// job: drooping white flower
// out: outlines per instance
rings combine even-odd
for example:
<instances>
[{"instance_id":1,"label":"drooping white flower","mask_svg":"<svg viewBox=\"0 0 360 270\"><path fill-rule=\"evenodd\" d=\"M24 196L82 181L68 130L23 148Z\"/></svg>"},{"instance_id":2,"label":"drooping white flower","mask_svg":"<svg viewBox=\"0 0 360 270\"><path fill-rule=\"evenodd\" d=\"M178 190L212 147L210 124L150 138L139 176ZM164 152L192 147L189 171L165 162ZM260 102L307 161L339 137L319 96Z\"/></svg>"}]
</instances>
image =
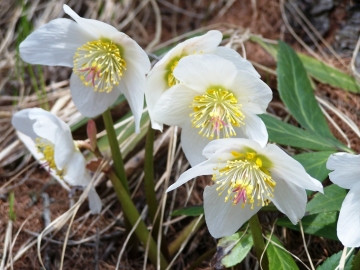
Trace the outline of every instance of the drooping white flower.
<instances>
[{"instance_id":1,"label":"drooping white flower","mask_svg":"<svg viewBox=\"0 0 360 270\"><path fill-rule=\"evenodd\" d=\"M15 113L12 119L12 125L21 133L20 138L29 149L36 159L41 161L44 166L49 169L51 174L56 178L64 180L71 185L76 186L81 186L85 187L90 183L91 179L89 172L86 168L86 161L82 154L74 143L69 126L67 124L51 113L39 108L24 109ZM102 207L101 200L93 186L89 192L89 207L93 213L99 213Z\"/></svg>"},{"instance_id":2,"label":"drooping white flower","mask_svg":"<svg viewBox=\"0 0 360 270\"><path fill-rule=\"evenodd\" d=\"M219 45L222 40L222 33L216 30L212 30L203 35L191 38L185 41L180 43L166 53L162 59L158 62L155 65L147 76L147 85L145 93L148 108L153 128L161 130L163 129L163 123L155 120L152 116L155 105L165 91L179 82L178 78L175 77L173 71L183 57L196 54L211 54L219 56L232 62L238 70L247 71L259 78L260 76L250 62L241 57L235 50L225 47Z\"/></svg>"},{"instance_id":3,"label":"drooping white flower","mask_svg":"<svg viewBox=\"0 0 360 270\"><path fill-rule=\"evenodd\" d=\"M205 160L201 152L209 140L223 138L235 137L250 138L265 146L268 139L268 134L264 123L257 115L265 112L268 105L272 98L272 90L256 76L249 72L240 70L231 62L215 55L206 54L204 55L193 55L182 58L177 65L173 72L174 77L182 83L174 85L163 94L155 105L152 116L155 121L169 125L174 125L182 127L181 141L182 147L187 158L192 166Z\"/></svg>"},{"instance_id":4,"label":"drooping white flower","mask_svg":"<svg viewBox=\"0 0 360 270\"><path fill-rule=\"evenodd\" d=\"M69 6L63 5L64 11L77 22L62 18L56 19L39 28L26 38L20 45L20 54L22 59L28 63L55 66L64 66L73 67L73 73L70 80L70 88L73 100L79 111L87 117L93 117L102 113L117 100L118 96L123 93L128 101L135 118L136 129L138 133L144 98L145 84L146 80L145 75L150 69L150 63L147 55L136 42L125 34L118 31L113 27L102 22L90 19L80 18Z\"/></svg>"},{"instance_id":5,"label":"drooping white flower","mask_svg":"<svg viewBox=\"0 0 360 270\"><path fill-rule=\"evenodd\" d=\"M231 138L211 141L204 149L203 154L209 159L183 173L180 177L167 191L173 190L193 178L200 175L212 175L213 185L205 187L204 196L204 207L206 223L212 236L218 238L235 233L244 223L264 206L271 202L295 224L304 216L307 198L305 189L323 192L323 188L320 182L308 175L302 165L284 152L277 145L269 144L264 147L251 139Z\"/></svg>"},{"instance_id":6,"label":"drooping white flower","mask_svg":"<svg viewBox=\"0 0 360 270\"><path fill-rule=\"evenodd\" d=\"M334 170L329 175L330 180L337 185L345 189L350 189L344 200L341 207L337 227L337 236L344 246L349 247L360 247L360 195L359 197L360 191L360 155L355 155L347 153L335 153L330 156L326 165L329 170Z\"/></svg>"}]
</instances>

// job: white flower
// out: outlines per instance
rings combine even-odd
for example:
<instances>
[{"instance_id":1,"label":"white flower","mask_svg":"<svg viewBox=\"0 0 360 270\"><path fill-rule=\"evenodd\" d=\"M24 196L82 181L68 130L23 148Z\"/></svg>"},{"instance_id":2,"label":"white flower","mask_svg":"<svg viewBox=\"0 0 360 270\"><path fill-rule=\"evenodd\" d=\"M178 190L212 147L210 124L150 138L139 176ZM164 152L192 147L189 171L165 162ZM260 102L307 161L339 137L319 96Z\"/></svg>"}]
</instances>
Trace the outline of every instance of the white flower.
<instances>
[{"instance_id":1,"label":"white flower","mask_svg":"<svg viewBox=\"0 0 360 270\"><path fill-rule=\"evenodd\" d=\"M27 109L22 110L14 114L12 121L13 126L21 133L23 133L20 137L25 144L36 158L42 162L44 166L48 168L54 177L64 180L71 185L76 186L81 186L86 187L90 182L91 178L89 173L86 168L86 161L81 153L74 143L69 126L54 115L40 108ZM89 192L89 205L92 213L99 213L102 207L101 200L92 186Z\"/></svg>"},{"instance_id":2,"label":"white flower","mask_svg":"<svg viewBox=\"0 0 360 270\"><path fill-rule=\"evenodd\" d=\"M87 117L93 117L102 113L117 100L118 96L123 93L128 101L135 118L136 129L138 133L144 98L145 84L146 80L145 75L150 69L150 63L147 55L136 42L123 33L118 31L114 27L99 21L81 18L69 6L63 5L64 11L77 22L62 18L56 19L41 27L31 34L20 45L20 54L22 59L29 63L56 66L64 66L73 67L73 73L70 80L70 88L73 100L79 111Z\"/></svg>"},{"instance_id":3,"label":"white flower","mask_svg":"<svg viewBox=\"0 0 360 270\"><path fill-rule=\"evenodd\" d=\"M206 159L200 154L206 144L211 140L216 138L243 137L255 140L265 147L268 139L268 134L264 123L257 115L265 112L268 105L272 98L272 90L256 76L247 71L238 70L232 62L215 55L209 54L205 55L193 55L182 58L173 72L175 78L182 83L173 86L161 95L153 110L153 119L161 123L182 127L181 141L184 152L192 167Z\"/></svg>"},{"instance_id":4,"label":"white flower","mask_svg":"<svg viewBox=\"0 0 360 270\"><path fill-rule=\"evenodd\" d=\"M161 130L163 129L163 123L157 121L152 117L154 108L156 103L160 98L161 95L168 89L178 83L178 79L174 77L173 71L183 57L196 54L212 54L217 55L232 62L238 70L247 71L260 78L260 76L249 61L242 58L236 51L226 47L220 46L219 45L222 40L222 33L216 30L212 30L203 35L191 38L179 44L166 53L164 57L158 62L155 65L148 75L147 78L147 87L145 93L147 105L153 128Z\"/></svg>"},{"instance_id":5,"label":"white flower","mask_svg":"<svg viewBox=\"0 0 360 270\"><path fill-rule=\"evenodd\" d=\"M277 146L272 144L263 147L256 142L248 139L232 138L211 141L204 149L203 154L209 159L184 172L177 181L167 191L173 190L193 178L200 175L211 175L215 185L205 187L204 195L204 207L206 223L212 236L218 238L233 234L251 217L259 211L261 207L271 202L295 224L304 216L307 198L305 189L323 192L321 183L307 174L301 164L288 155Z\"/></svg>"},{"instance_id":6,"label":"white flower","mask_svg":"<svg viewBox=\"0 0 360 270\"><path fill-rule=\"evenodd\" d=\"M350 189L343 202L340 211L337 227L337 236L344 246L349 247L360 247L360 178L359 179L360 172L360 155L355 155L347 153L337 153L331 155L328 160L326 165L329 170L334 170L329 175L330 180L337 185L345 189Z\"/></svg>"}]
</instances>

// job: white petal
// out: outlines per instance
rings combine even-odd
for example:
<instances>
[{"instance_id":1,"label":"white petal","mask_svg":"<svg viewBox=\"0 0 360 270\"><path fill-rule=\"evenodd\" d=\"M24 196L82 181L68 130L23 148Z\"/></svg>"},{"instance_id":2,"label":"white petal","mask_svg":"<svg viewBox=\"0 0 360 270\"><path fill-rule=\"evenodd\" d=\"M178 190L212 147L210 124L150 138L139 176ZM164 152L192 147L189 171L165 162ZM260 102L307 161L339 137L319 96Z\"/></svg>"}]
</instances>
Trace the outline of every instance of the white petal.
<instances>
[{"instance_id":1,"label":"white petal","mask_svg":"<svg viewBox=\"0 0 360 270\"><path fill-rule=\"evenodd\" d=\"M191 38L183 42L183 48L182 53L183 55L202 54L206 54L210 53L212 54L216 49L216 48L220 43L222 39L222 34L220 31L216 30L213 30L209 31L205 34L204 35Z\"/></svg>"},{"instance_id":2,"label":"white petal","mask_svg":"<svg viewBox=\"0 0 360 270\"><path fill-rule=\"evenodd\" d=\"M89 35L93 36L93 39L98 39L102 37L105 38L110 38L115 35L119 31L115 28L112 26L97 20L87 19L81 17L72 10L68 5L64 4L63 6L64 12L74 19L84 31L86 31Z\"/></svg>"},{"instance_id":3,"label":"white petal","mask_svg":"<svg viewBox=\"0 0 360 270\"><path fill-rule=\"evenodd\" d=\"M12 125L19 131L25 134L34 140L39 136L34 132L33 127L34 122L35 124L35 120L30 119L29 116L29 112L32 110L41 110L38 108L35 108L31 109L25 109L15 113L12 119Z\"/></svg>"},{"instance_id":4,"label":"white petal","mask_svg":"<svg viewBox=\"0 0 360 270\"><path fill-rule=\"evenodd\" d=\"M210 142L209 142L207 146L205 147L203 151L203 155L209 158L216 152L221 152L228 151L229 153L232 151L241 151L244 147L248 147L258 152L262 149L260 145L255 141L249 139L239 138L227 138L225 139L214 140Z\"/></svg>"},{"instance_id":5,"label":"white petal","mask_svg":"<svg viewBox=\"0 0 360 270\"><path fill-rule=\"evenodd\" d=\"M65 169L65 173L64 177L63 177L66 182L73 186L87 186L91 180L89 176L87 175L85 167L86 166L84 157L83 156L80 151L75 151L68 163Z\"/></svg>"},{"instance_id":6,"label":"white petal","mask_svg":"<svg viewBox=\"0 0 360 270\"><path fill-rule=\"evenodd\" d=\"M138 45L139 44L125 34L121 32L117 32L114 36L111 37L111 40L122 47L123 51L123 57L128 67L130 64L134 66L138 72L145 76L145 74L146 74L150 71L151 65L149 58L145 51Z\"/></svg>"},{"instance_id":7,"label":"white petal","mask_svg":"<svg viewBox=\"0 0 360 270\"><path fill-rule=\"evenodd\" d=\"M25 134L21 132L18 131L17 134L20 140L22 141L29 151L37 161L41 162L39 161L44 157L42 153L38 151L38 150L35 144L34 140Z\"/></svg>"},{"instance_id":8,"label":"white petal","mask_svg":"<svg viewBox=\"0 0 360 270\"><path fill-rule=\"evenodd\" d=\"M198 95L195 91L181 84L179 84L172 87L163 94L155 105L153 112L153 118L155 121L169 125L179 126L183 126L185 122L191 122L191 117L189 116L192 111L190 107L194 98L194 97Z\"/></svg>"},{"instance_id":9,"label":"white petal","mask_svg":"<svg viewBox=\"0 0 360 270\"><path fill-rule=\"evenodd\" d=\"M98 214L100 213L102 208L102 204L101 200L94 187L92 186L89 191L88 195L89 203L89 207L91 211L92 214Z\"/></svg>"},{"instance_id":10,"label":"white petal","mask_svg":"<svg viewBox=\"0 0 360 270\"><path fill-rule=\"evenodd\" d=\"M321 182L313 178L308 174L306 172L303 166L297 161L291 157L282 150L277 146L272 144L268 144L263 150L261 154L269 158L273 164L273 166L270 170L271 175L273 172L284 180L293 183L293 184L306 189L316 191L323 193L323 188Z\"/></svg>"},{"instance_id":11,"label":"white petal","mask_svg":"<svg viewBox=\"0 0 360 270\"><path fill-rule=\"evenodd\" d=\"M117 99L120 94L118 87L114 87L110 93L94 91L94 88L89 86L85 86L77 75L73 73L70 79L70 87L72 98L76 106L80 113L87 117L94 117L102 113L108 109Z\"/></svg>"},{"instance_id":12,"label":"white petal","mask_svg":"<svg viewBox=\"0 0 360 270\"><path fill-rule=\"evenodd\" d=\"M68 164L69 160L71 160L72 156L76 150L72 136L72 135L69 129L68 131L64 131L60 136L59 134L57 141L53 144L55 145L54 154L54 158L57 168L61 170Z\"/></svg>"},{"instance_id":13,"label":"white petal","mask_svg":"<svg viewBox=\"0 0 360 270\"><path fill-rule=\"evenodd\" d=\"M275 175L272 175L277 185L274 188L274 194L273 192L274 197L272 201L279 211L287 215L291 222L295 224L304 216L306 207L307 197L305 189L297 186L289 182L287 182L280 178Z\"/></svg>"},{"instance_id":14,"label":"white petal","mask_svg":"<svg viewBox=\"0 0 360 270\"><path fill-rule=\"evenodd\" d=\"M236 66L237 70L246 71L250 73L259 78L260 78L260 76L251 63L240 56L240 54L234 50L226 47L220 46L214 51L214 54L219 56L225 59L230 61Z\"/></svg>"},{"instance_id":15,"label":"white petal","mask_svg":"<svg viewBox=\"0 0 360 270\"><path fill-rule=\"evenodd\" d=\"M268 141L268 135L266 127L264 123L261 119L261 118L256 115L251 113L243 112L245 116L245 117L244 121L245 125L241 125L240 128L235 128L236 133L236 137L243 137L248 138L255 141L261 145L261 147L265 147Z\"/></svg>"},{"instance_id":16,"label":"white petal","mask_svg":"<svg viewBox=\"0 0 360 270\"><path fill-rule=\"evenodd\" d=\"M35 133L36 133L38 137L43 138L49 141L54 144L55 144L59 137L65 132L70 132L70 128L61 120L56 116L51 113L41 109L39 110L33 110L29 111L29 118L32 120L36 120L33 125L33 129Z\"/></svg>"},{"instance_id":17,"label":"white petal","mask_svg":"<svg viewBox=\"0 0 360 270\"><path fill-rule=\"evenodd\" d=\"M140 132L140 122L144 104L144 96L146 81L145 74L138 70L134 66L130 66L128 71L124 75L118 87L125 96L127 100L135 119L135 132L138 133Z\"/></svg>"},{"instance_id":18,"label":"white petal","mask_svg":"<svg viewBox=\"0 0 360 270\"><path fill-rule=\"evenodd\" d=\"M211 87L218 86L226 88L224 89L229 89L237 73L236 67L231 62L220 57L215 55L206 54L204 55L192 55L184 57L180 60L173 72L174 76L181 82L200 93L203 93Z\"/></svg>"},{"instance_id":19,"label":"white petal","mask_svg":"<svg viewBox=\"0 0 360 270\"><path fill-rule=\"evenodd\" d=\"M270 88L260 79L253 75L245 71L239 71L233 81L233 83L230 89L234 93L237 98L239 103L243 105L242 111L247 109L246 104L249 103L254 104L250 108L254 108L249 112L259 114L265 113L267 107L269 103L272 99L272 92Z\"/></svg>"},{"instance_id":20,"label":"white petal","mask_svg":"<svg viewBox=\"0 0 360 270\"><path fill-rule=\"evenodd\" d=\"M83 30L78 24L68 19L56 19L44 25L32 33L20 44L20 57L26 62L33 64L37 64L55 66L64 66L73 67L73 58L77 48L83 45L87 42L93 39L91 35Z\"/></svg>"},{"instance_id":21,"label":"white petal","mask_svg":"<svg viewBox=\"0 0 360 270\"><path fill-rule=\"evenodd\" d=\"M187 182L192 179L198 176L203 175L209 175L213 174L214 170L214 169L217 165L218 164L211 161L205 161L189 169L180 175L179 179L166 190L166 192L167 192L171 191Z\"/></svg>"},{"instance_id":22,"label":"white petal","mask_svg":"<svg viewBox=\"0 0 360 270\"><path fill-rule=\"evenodd\" d=\"M340 240L344 246L349 247L360 247L360 210L359 212L360 206L360 196L359 198L360 190L360 183L356 184L358 185L354 185L345 198L342 205L337 226L337 234Z\"/></svg>"},{"instance_id":23,"label":"white petal","mask_svg":"<svg viewBox=\"0 0 360 270\"><path fill-rule=\"evenodd\" d=\"M206 160L206 159L202 153L204 148L210 141L208 138L202 136L202 135L198 134L199 130L199 129L192 127L190 121L182 126L183 128L181 134L181 146L185 155L191 166L194 166Z\"/></svg>"},{"instance_id":24,"label":"white petal","mask_svg":"<svg viewBox=\"0 0 360 270\"><path fill-rule=\"evenodd\" d=\"M355 155L347 153L338 153L330 155L326 165L328 170L334 170L333 172L329 173L329 177L332 182L338 185L343 188L350 189L356 184L360 183L359 174L360 176L360 155Z\"/></svg>"},{"instance_id":25,"label":"white petal","mask_svg":"<svg viewBox=\"0 0 360 270\"><path fill-rule=\"evenodd\" d=\"M163 127L163 123L158 122L153 119L153 111L155 107L156 101L157 103L161 96L168 88L168 87L165 80L165 76L167 72L168 71L162 70L155 70L155 67L149 74L147 77L145 95L148 110L152 124L152 128L155 129L162 131Z\"/></svg>"},{"instance_id":26,"label":"white petal","mask_svg":"<svg viewBox=\"0 0 360 270\"><path fill-rule=\"evenodd\" d=\"M154 68L159 68L163 69L175 58L180 58L189 55L196 54L213 53L221 41L222 39L222 35L220 31L212 30L201 36L194 37L186 40L178 44L173 48L167 52L161 60L157 62Z\"/></svg>"},{"instance_id":27,"label":"white petal","mask_svg":"<svg viewBox=\"0 0 360 270\"><path fill-rule=\"evenodd\" d=\"M241 226L255 214L259 211L261 207L254 204L254 209L251 209L251 205L246 204L244 208L239 204L233 206L232 202L229 201L225 204L225 197L228 193L224 192L219 196L219 191L216 191L216 186L207 186L204 191L204 203L205 219L210 233L214 238L218 238L231 235L237 231Z\"/></svg>"}]
</instances>

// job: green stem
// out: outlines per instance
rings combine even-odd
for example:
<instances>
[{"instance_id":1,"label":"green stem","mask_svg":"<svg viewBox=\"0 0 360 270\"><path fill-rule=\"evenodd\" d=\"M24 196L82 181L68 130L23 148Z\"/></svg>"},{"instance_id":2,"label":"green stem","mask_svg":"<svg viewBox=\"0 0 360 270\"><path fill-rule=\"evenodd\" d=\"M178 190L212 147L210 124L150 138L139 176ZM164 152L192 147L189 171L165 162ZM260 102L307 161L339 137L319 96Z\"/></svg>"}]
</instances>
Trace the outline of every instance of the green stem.
<instances>
[{"instance_id":1,"label":"green stem","mask_svg":"<svg viewBox=\"0 0 360 270\"><path fill-rule=\"evenodd\" d=\"M113 166L117 177L121 182L127 193L130 194L129 190L128 181L126 175L123 161L119 145L114 127L113 121L111 116L110 109L107 109L102 115L105 126L107 133L109 144L111 149L112 157L114 162Z\"/></svg>"},{"instance_id":2,"label":"green stem","mask_svg":"<svg viewBox=\"0 0 360 270\"><path fill-rule=\"evenodd\" d=\"M257 214L255 214L250 218L249 223L253 239L255 252L259 263L261 264L263 270L269 270L269 263L267 255L265 251L265 246L264 241L262 235L262 231Z\"/></svg>"},{"instance_id":3,"label":"green stem","mask_svg":"<svg viewBox=\"0 0 360 270\"><path fill-rule=\"evenodd\" d=\"M116 192L118 198L121 203L123 212L132 226L137 222L140 217L140 215L132 201L124 186L123 186L121 182L118 178L115 172L111 171L108 174L108 175L113 185ZM135 230L136 235L145 248L147 246L147 242L150 241L149 246L148 255L150 260L155 267L157 264L157 247L156 243L150 234L143 220L141 218ZM160 255L160 269L166 269L168 265L167 261L161 253Z\"/></svg>"},{"instance_id":4,"label":"green stem","mask_svg":"<svg viewBox=\"0 0 360 270\"><path fill-rule=\"evenodd\" d=\"M186 240L190 233L195 232L203 225L205 220L203 216L199 222L198 219L200 218L196 218L179 233L174 241L170 243L169 248L169 252L171 257L175 255L176 253L180 248L183 242Z\"/></svg>"},{"instance_id":5,"label":"green stem","mask_svg":"<svg viewBox=\"0 0 360 270\"><path fill-rule=\"evenodd\" d=\"M156 197L154 177L154 171L153 152L154 144L155 130L151 126L151 122L149 125L148 132L146 138L145 152L144 171L144 182L146 199L149 211L149 213L153 227L152 234L155 239L157 239L159 233L160 227L160 218L161 216L159 212L157 216L158 203ZM166 258L170 258L168 250L168 246L165 237L161 237L161 249Z\"/></svg>"},{"instance_id":6,"label":"green stem","mask_svg":"<svg viewBox=\"0 0 360 270\"><path fill-rule=\"evenodd\" d=\"M153 147L154 137L155 131L151 127L151 123L150 123L146 139L145 152L144 171L145 169L144 176L144 182L146 198L147 203L151 220L154 225L153 231L158 230L158 228L155 228L155 218L158 205L156 197L154 179L153 155Z\"/></svg>"}]
</instances>

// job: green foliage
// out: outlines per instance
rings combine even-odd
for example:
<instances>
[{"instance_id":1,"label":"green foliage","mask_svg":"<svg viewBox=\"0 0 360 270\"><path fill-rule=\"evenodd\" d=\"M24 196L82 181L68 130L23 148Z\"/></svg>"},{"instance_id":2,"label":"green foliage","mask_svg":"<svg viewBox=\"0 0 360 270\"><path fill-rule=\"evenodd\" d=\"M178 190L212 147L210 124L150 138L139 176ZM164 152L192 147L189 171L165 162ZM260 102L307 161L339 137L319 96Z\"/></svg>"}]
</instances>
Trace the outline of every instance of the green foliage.
<instances>
[{"instance_id":1,"label":"green foliage","mask_svg":"<svg viewBox=\"0 0 360 270\"><path fill-rule=\"evenodd\" d=\"M264 122L267 128L269 136L269 140L278 144L301 148L305 149L318 150L335 150L336 148L332 140L325 139L320 135L315 134L289 124L275 118L269 115L262 114L264 115L259 115Z\"/></svg>"},{"instance_id":2,"label":"green foliage","mask_svg":"<svg viewBox=\"0 0 360 270\"><path fill-rule=\"evenodd\" d=\"M319 152L313 152L294 155L293 158L301 163L304 167L308 174L312 176L314 178L322 182L323 181L328 177L328 173L330 172L326 167L326 163L330 155L334 153L334 151L321 151Z\"/></svg>"},{"instance_id":3,"label":"green foliage","mask_svg":"<svg viewBox=\"0 0 360 270\"><path fill-rule=\"evenodd\" d=\"M336 228L338 216L338 212L323 212L325 213L320 213L306 216L301 220L304 232L310 234L319 236L334 240L338 240L336 232ZM278 220L276 224L280 226L286 227L300 232L300 228L299 224L293 225L290 220L286 217L285 217Z\"/></svg>"},{"instance_id":4,"label":"green foliage","mask_svg":"<svg viewBox=\"0 0 360 270\"><path fill-rule=\"evenodd\" d=\"M301 53L297 53L304 66L304 67L310 76L319 81L326 84L343 89L343 90L355 93L360 93L360 86L354 77L347 74L338 69L337 69L326 64L325 63L314 58ZM252 36L251 40L257 43L261 46L271 55L276 59L278 50L278 45L273 44L266 42L262 39L258 37Z\"/></svg>"},{"instance_id":5,"label":"green foliage","mask_svg":"<svg viewBox=\"0 0 360 270\"><path fill-rule=\"evenodd\" d=\"M279 247L283 247L279 239L274 235L273 236L272 234L271 239L274 243L270 242L266 250L267 256L268 254L269 264L269 269L272 270L276 270L280 269L285 270L292 270L299 269L294 260L292 256L284 250ZM270 238L270 235L266 236ZM273 244L276 243L277 245Z\"/></svg>"},{"instance_id":6,"label":"green foliage","mask_svg":"<svg viewBox=\"0 0 360 270\"><path fill-rule=\"evenodd\" d=\"M331 257L327 258L323 264L316 268L316 270L325 270L336 269L339 264L342 253L342 251L332 255ZM352 262L354 255L352 255L346 260L345 267L344 266L343 270L351 270L352 268Z\"/></svg>"},{"instance_id":7,"label":"green foliage","mask_svg":"<svg viewBox=\"0 0 360 270\"><path fill-rule=\"evenodd\" d=\"M253 241L252 237L250 233L239 232L230 236L220 239L217 246L217 252L215 256L216 260L221 268L223 266L227 267L231 267L236 265L242 261L247 255L251 249L253 245Z\"/></svg>"},{"instance_id":8,"label":"green foliage","mask_svg":"<svg viewBox=\"0 0 360 270\"><path fill-rule=\"evenodd\" d=\"M16 215L14 210L15 198L14 193L13 191L9 193L9 218L11 221L15 221L16 217Z\"/></svg>"},{"instance_id":9,"label":"green foliage","mask_svg":"<svg viewBox=\"0 0 360 270\"><path fill-rule=\"evenodd\" d=\"M171 214L171 216L179 216L183 215L188 216L198 216L202 214L204 214L204 209L202 205L197 205L199 206L193 206L187 207L173 211Z\"/></svg>"},{"instance_id":10,"label":"green foliage","mask_svg":"<svg viewBox=\"0 0 360 270\"><path fill-rule=\"evenodd\" d=\"M291 113L300 124L307 130L320 135L326 138L334 138L328 126L324 116L315 98L311 84L306 71L301 61L292 48L283 42L279 41L278 62L277 70L278 78L278 89L282 100Z\"/></svg>"},{"instance_id":11,"label":"green foliage","mask_svg":"<svg viewBox=\"0 0 360 270\"><path fill-rule=\"evenodd\" d=\"M318 193L317 193L311 201L307 204L306 211L309 214L313 214L325 212L338 211L340 210L342 203L347 193L346 190L336 185L333 184L329 186L324 188L324 194Z\"/></svg>"}]
</instances>

